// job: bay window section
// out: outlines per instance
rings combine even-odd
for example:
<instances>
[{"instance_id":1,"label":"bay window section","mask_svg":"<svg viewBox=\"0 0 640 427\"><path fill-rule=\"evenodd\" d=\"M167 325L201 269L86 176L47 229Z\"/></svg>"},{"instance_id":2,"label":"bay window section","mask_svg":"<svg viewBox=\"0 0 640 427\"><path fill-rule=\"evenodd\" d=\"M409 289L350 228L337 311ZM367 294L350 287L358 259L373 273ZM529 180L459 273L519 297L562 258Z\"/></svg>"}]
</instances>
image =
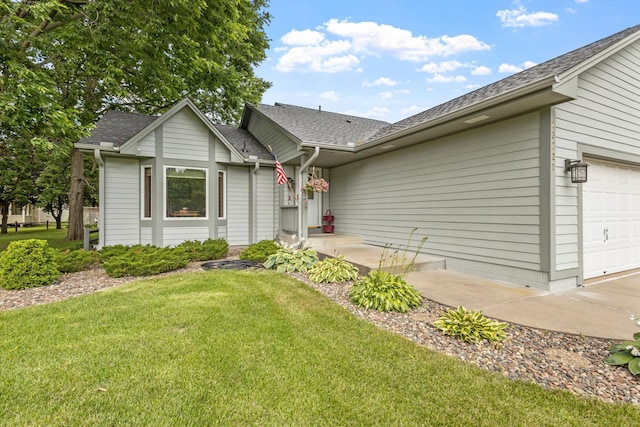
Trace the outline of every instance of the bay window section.
<instances>
[{"instance_id":1,"label":"bay window section","mask_svg":"<svg viewBox=\"0 0 640 427\"><path fill-rule=\"evenodd\" d=\"M226 219L226 202L225 204L226 196L226 175L224 171L218 171L218 219Z\"/></svg>"},{"instance_id":2,"label":"bay window section","mask_svg":"<svg viewBox=\"0 0 640 427\"><path fill-rule=\"evenodd\" d=\"M143 194L142 192L143 219L151 219L151 194L152 190L151 181L151 166L143 166L142 171L142 186Z\"/></svg>"},{"instance_id":3,"label":"bay window section","mask_svg":"<svg viewBox=\"0 0 640 427\"><path fill-rule=\"evenodd\" d=\"M207 169L176 167L165 167L165 185L166 191L165 196L166 218L206 218L208 202L207 196L208 192L207 185Z\"/></svg>"}]
</instances>

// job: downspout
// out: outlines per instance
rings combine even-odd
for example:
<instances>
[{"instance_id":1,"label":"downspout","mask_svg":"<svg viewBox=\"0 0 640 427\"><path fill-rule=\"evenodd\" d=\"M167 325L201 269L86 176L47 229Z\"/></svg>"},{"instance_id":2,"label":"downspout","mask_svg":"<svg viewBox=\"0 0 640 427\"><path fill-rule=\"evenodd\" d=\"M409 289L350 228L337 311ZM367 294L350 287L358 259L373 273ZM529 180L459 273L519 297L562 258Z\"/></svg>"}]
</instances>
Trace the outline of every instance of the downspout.
<instances>
[{"instance_id":1,"label":"downspout","mask_svg":"<svg viewBox=\"0 0 640 427\"><path fill-rule=\"evenodd\" d=\"M104 247L105 239L104 216L105 216L104 202L105 198L105 174L104 161L101 155L101 150L96 148L94 151L94 158L99 166L99 212L98 231L99 229L98 238L99 236L97 249Z\"/></svg>"},{"instance_id":2,"label":"downspout","mask_svg":"<svg viewBox=\"0 0 640 427\"><path fill-rule=\"evenodd\" d=\"M260 162L255 162L252 177L252 189L251 212L251 243L257 243L257 196L258 178L257 174L260 168Z\"/></svg>"},{"instance_id":3,"label":"downspout","mask_svg":"<svg viewBox=\"0 0 640 427\"><path fill-rule=\"evenodd\" d=\"M298 201L299 199L298 208L298 235L300 240L307 239L307 230L305 230L303 235L303 205L301 188L303 181L304 174L309 166L316 160L319 154L320 148L319 146L316 146L312 155L307 161L302 164L299 170L297 183L298 183L296 191L298 195Z\"/></svg>"}]
</instances>

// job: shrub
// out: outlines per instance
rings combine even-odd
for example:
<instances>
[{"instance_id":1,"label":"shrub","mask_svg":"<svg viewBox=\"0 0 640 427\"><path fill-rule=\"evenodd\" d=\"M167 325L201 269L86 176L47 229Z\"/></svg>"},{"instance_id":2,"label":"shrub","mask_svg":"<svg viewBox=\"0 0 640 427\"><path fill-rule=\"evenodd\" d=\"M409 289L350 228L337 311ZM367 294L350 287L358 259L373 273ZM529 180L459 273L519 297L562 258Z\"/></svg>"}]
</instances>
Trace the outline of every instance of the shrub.
<instances>
[{"instance_id":1,"label":"shrub","mask_svg":"<svg viewBox=\"0 0 640 427\"><path fill-rule=\"evenodd\" d=\"M5 251L0 254L0 286L9 289L23 289L51 284L57 280L60 275L54 259L55 253L45 240L31 239L21 240L11 242Z\"/></svg>"},{"instance_id":2,"label":"shrub","mask_svg":"<svg viewBox=\"0 0 640 427\"><path fill-rule=\"evenodd\" d=\"M483 339L493 342L507 339L506 328L506 324L502 322L493 321L487 318L479 311L468 311L462 305L455 309L450 309L441 317L432 324L446 335L451 335L468 342L476 343Z\"/></svg>"},{"instance_id":3,"label":"shrub","mask_svg":"<svg viewBox=\"0 0 640 427\"><path fill-rule=\"evenodd\" d=\"M416 289L405 281L401 276L392 274L388 272L379 270L371 270L368 275L354 284L349 293L349 297L354 304L363 308L386 312L393 311L406 312L411 308L417 307L422 301L422 297Z\"/></svg>"},{"instance_id":4,"label":"shrub","mask_svg":"<svg viewBox=\"0 0 640 427\"><path fill-rule=\"evenodd\" d=\"M633 334L633 341L626 341L609 347L608 350L610 354L605 361L606 364L615 366L619 365L621 366L626 365L630 372L634 375L640 374L640 332ZM634 315L630 318L640 327L640 319Z\"/></svg>"},{"instance_id":5,"label":"shrub","mask_svg":"<svg viewBox=\"0 0 640 427\"><path fill-rule=\"evenodd\" d=\"M302 249L281 248L274 254L270 255L264 265L268 269L274 268L279 272L292 272L297 271L302 272L306 272L319 261L316 251L310 248Z\"/></svg>"},{"instance_id":6,"label":"shrub","mask_svg":"<svg viewBox=\"0 0 640 427\"><path fill-rule=\"evenodd\" d=\"M344 255L339 255L336 257L332 257L326 258L314 265L309 271L309 278L312 282L321 283L342 283L348 281L354 281L358 279L359 272L357 267L344 259Z\"/></svg>"},{"instance_id":7,"label":"shrub","mask_svg":"<svg viewBox=\"0 0 640 427\"><path fill-rule=\"evenodd\" d=\"M274 254L281 248L278 244L271 240L263 240L251 245L244 250L239 254L239 258L243 260L254 261L263 263L267 260L270 255Z\"/></svg>"},{"instance_id":8,"label":"shrub","mask_svg":"<svg viewBox=\"0 0 640 427\"><path fill-rule=\"evenodd\" d=\"M191 261L203 261L220 259L228 255L229 244L223 239L212 239L210 238L204 241L186 241L177 246L176 249L184 251Z\"/></svg>"},{"instance_id":9,"label":"shrub","mask_svg":"<svg viewBox=\"0 0 640 427\"><path fill-rule=\"evenodd\" d=\"M178 250L169 247L159 248L148 245L145 246L139 245L128 247L118 245L118 247L104 248L101 252L103 262L103 266L106 274L112 277L137 276L146 276L176 270L185 267L189 262L189 257L184 250Z\"/></svg>"},{"instance_id":10,"label":"shrub","mask_svg":"<svg viewBox=\"0 0 640 427\"><path fill-rule=\"evenodd\" d=\"M67 250L65 251L58 251L55 256L55 260L58 270L62 273L70 273L82 271L87 269L93 265L99 263L100 257L98 253L94 251L74 250Z\"/></svg>"}]
</instances>

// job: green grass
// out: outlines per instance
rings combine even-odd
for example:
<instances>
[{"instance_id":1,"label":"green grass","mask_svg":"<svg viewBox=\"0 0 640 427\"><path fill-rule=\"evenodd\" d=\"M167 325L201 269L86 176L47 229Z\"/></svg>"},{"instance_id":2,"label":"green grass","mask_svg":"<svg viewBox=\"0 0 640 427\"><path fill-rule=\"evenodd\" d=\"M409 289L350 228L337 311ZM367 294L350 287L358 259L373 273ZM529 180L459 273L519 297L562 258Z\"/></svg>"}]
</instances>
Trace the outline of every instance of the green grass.
<instances>
[{"instance_id":1,"label":"green grass","mask_svg":"<svg viewBox=\"0 0 640 427\"><path fill-rule=\"evenodd\" d=\"M51 223L47 231L46 226L28 227L19 227L16 233L15 228L10 227L7 234L0 234L0 251L5 250L9 243L15 240L32 239L38 239L47 240L50 246L57 249L66 249L82 243L82 241L73 241L69 242L65 241L67 230L65 227L59 230L55 229L55 222L52 226Z\"/></svg>"},{"instance_id":2,"label":"green grass","mask_svg":"<svg viewBox=\"0 0 640 427\"><path fill-rule=\"evenodd\" d=\"M0 425L219 425L300 426L357 425L404 426L442 425L507 426L567 426L640 425L640 411L633 406L608 404L558 391L548 391L531 384L510 381L422 347L398 335L391 334L353 316L312 289L284 275L271 272L239 272L207 271L147 280L66 301L0 313Z\"/></svg>"}]
</instances>

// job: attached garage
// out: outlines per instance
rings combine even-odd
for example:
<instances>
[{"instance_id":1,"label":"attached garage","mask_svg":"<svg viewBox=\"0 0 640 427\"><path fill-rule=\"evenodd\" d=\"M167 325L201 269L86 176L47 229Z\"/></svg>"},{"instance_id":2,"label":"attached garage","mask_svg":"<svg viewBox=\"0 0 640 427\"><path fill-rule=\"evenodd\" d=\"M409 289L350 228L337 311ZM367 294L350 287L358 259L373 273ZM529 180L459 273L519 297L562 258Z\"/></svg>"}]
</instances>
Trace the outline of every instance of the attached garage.
<instances>
[{"instance_id":1,"label":"attached garage","mask_svg":"<svg viewBox=\"0 0 640 427\"><path fill-rule=\"evenodd\" d=\"M584 279L640 268L640 166L636 166L593 159L587 159L590 165L588 182L583 185L583 253Z\"/></svg>"}]
</instances>

